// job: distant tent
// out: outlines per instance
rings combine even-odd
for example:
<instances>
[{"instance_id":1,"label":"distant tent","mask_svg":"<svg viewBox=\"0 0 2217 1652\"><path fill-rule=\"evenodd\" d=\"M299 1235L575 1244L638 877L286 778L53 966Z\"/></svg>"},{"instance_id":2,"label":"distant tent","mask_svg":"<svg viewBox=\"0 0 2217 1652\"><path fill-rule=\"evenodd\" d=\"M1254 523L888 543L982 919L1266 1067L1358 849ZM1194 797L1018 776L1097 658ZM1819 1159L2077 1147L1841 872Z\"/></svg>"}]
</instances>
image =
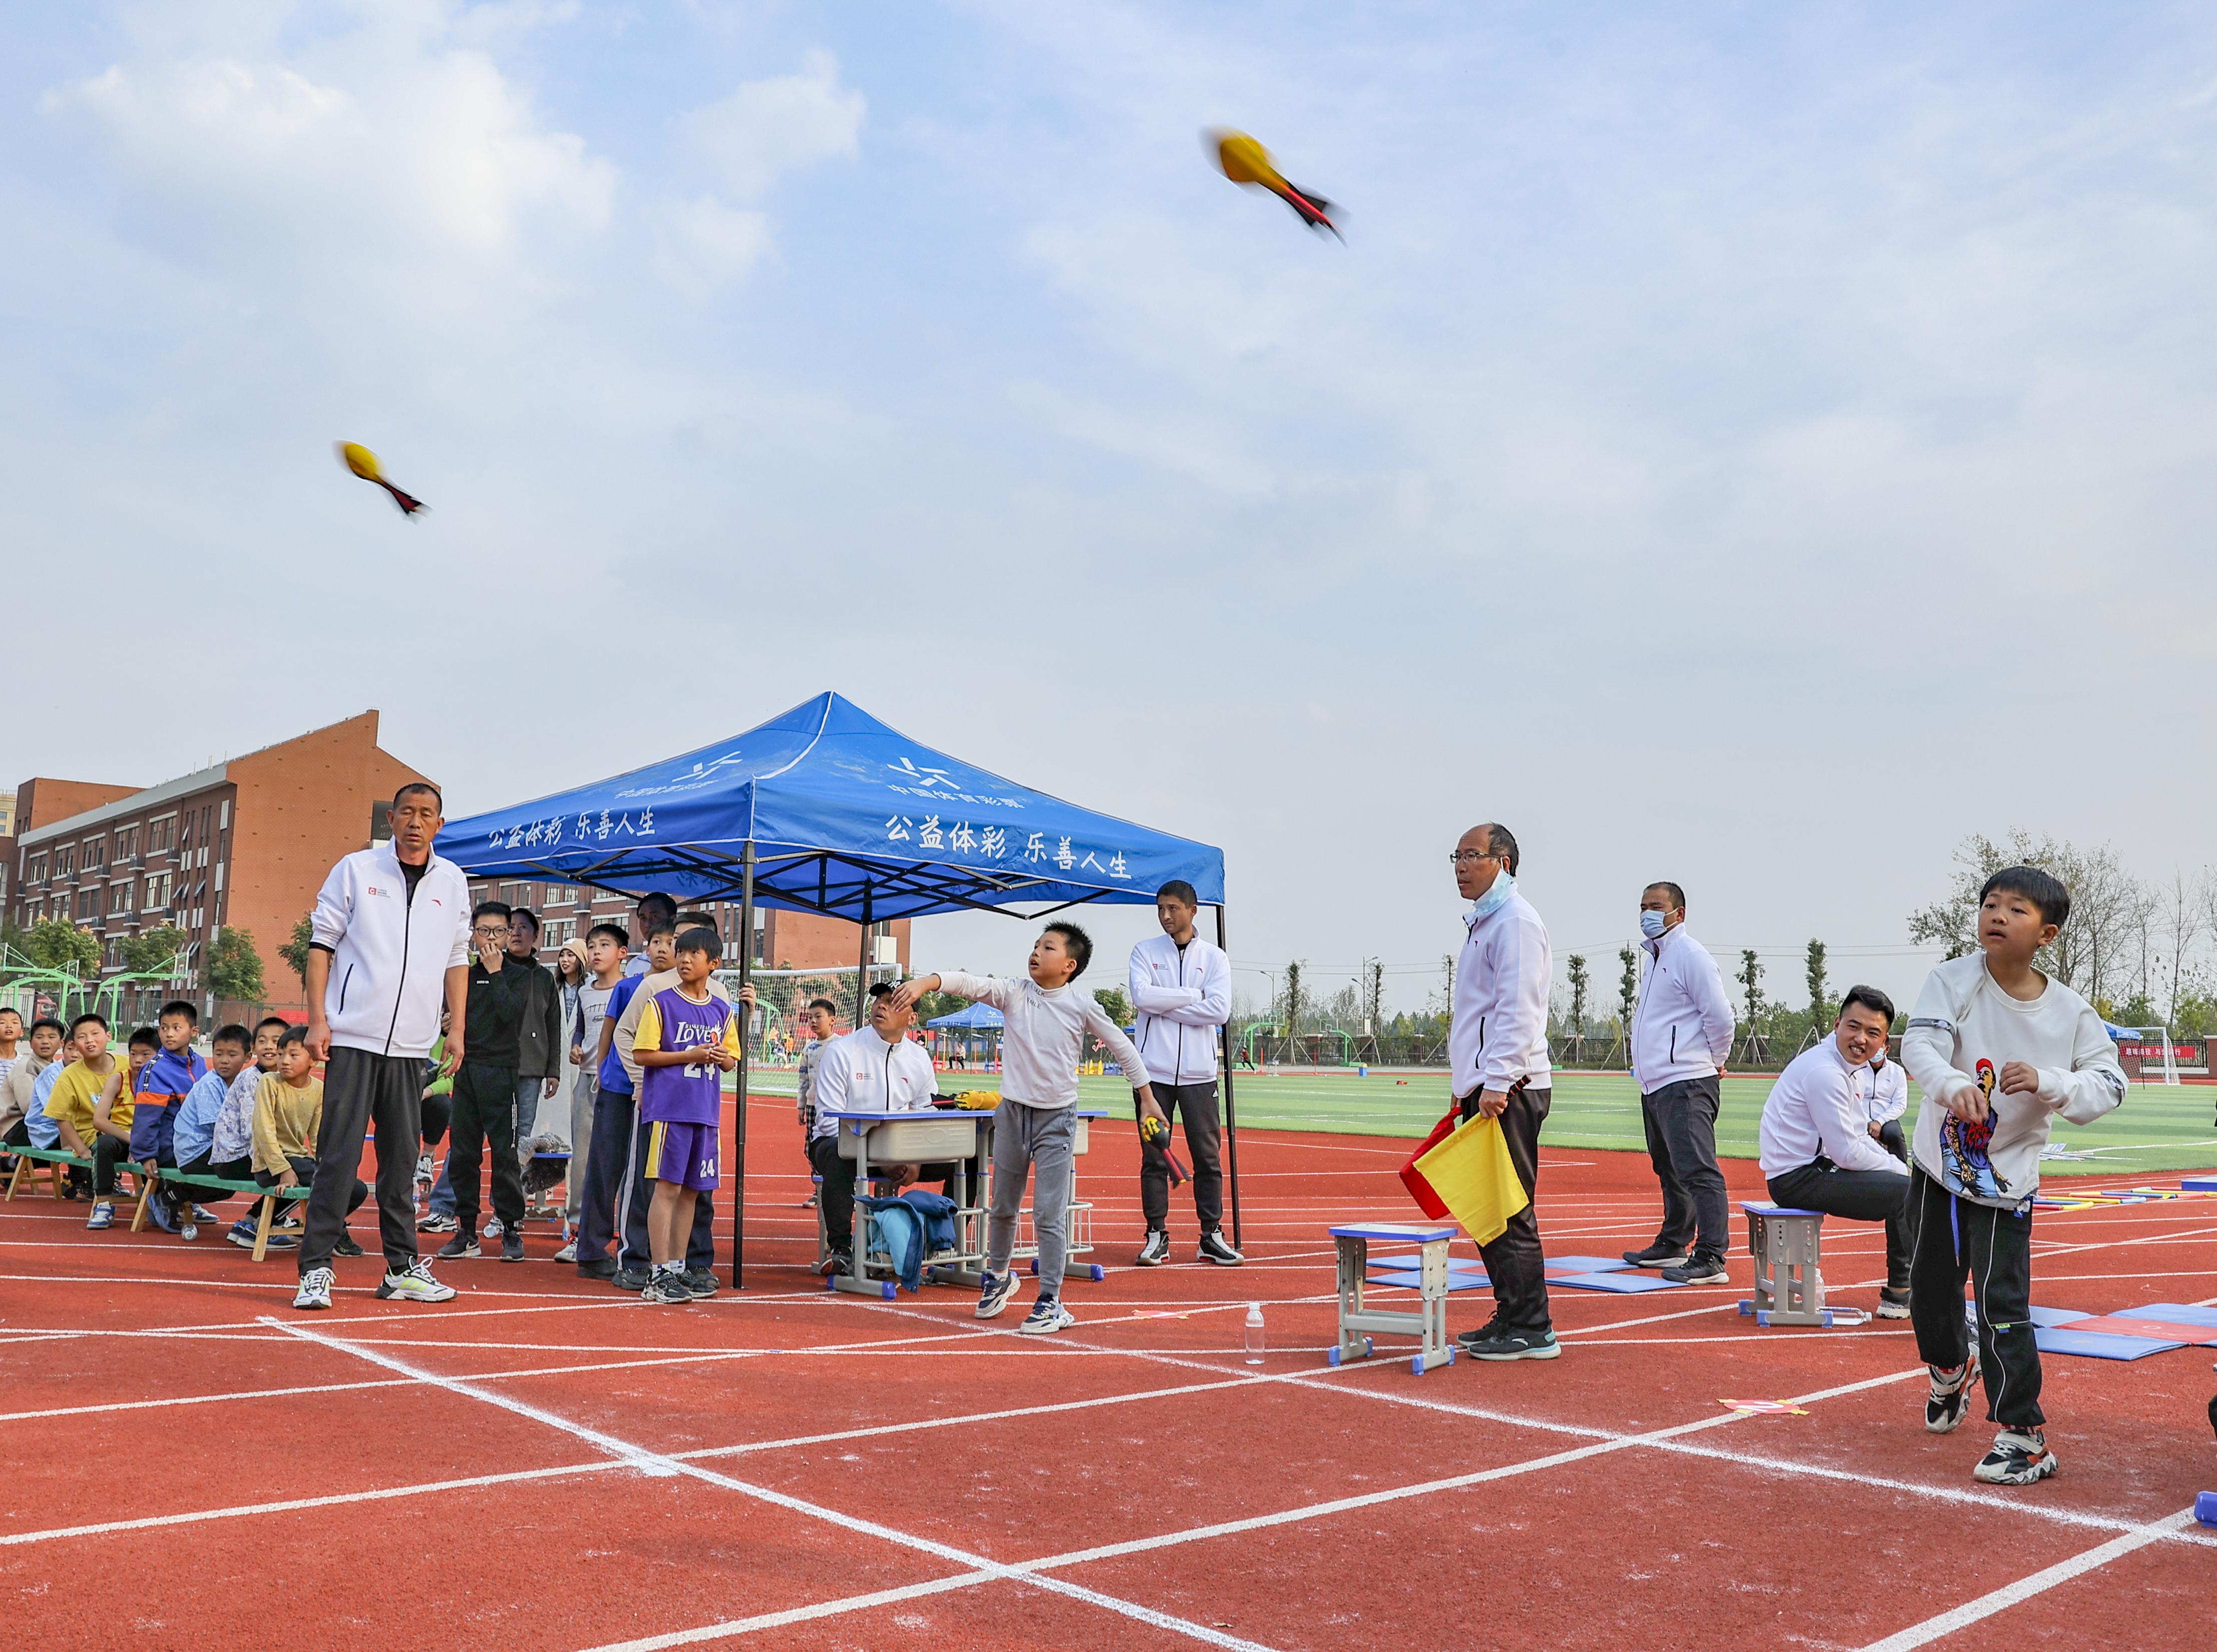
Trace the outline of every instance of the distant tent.
<instances>
[{"instance_id":1,"label":"distant tent","mask_svg":"<svg viewBox=\"0 0 2217 1652\"><path fill-rule=\"evenodd\" d=\"M960 1011L931 1020L925 1024L931 1029L1000 1029L1005 1024L1002 1012L989 1004L981 1002L972 1004Z\"/></svg>"}]
</instances>

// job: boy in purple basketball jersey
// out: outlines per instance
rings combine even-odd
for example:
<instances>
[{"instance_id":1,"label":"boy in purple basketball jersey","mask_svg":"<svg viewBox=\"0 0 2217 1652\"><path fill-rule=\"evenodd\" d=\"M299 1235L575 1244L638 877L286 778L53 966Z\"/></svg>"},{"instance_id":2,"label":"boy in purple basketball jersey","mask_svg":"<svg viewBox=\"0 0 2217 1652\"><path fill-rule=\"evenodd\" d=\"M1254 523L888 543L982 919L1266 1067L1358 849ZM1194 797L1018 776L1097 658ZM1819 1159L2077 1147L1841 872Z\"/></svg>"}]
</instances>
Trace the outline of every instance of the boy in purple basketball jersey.
<instances>
[{"instance_id":1,"label":"boy in purple basketball jersey","mask_svg":"<svg viewBox=\"0 0 2217 1652\"><path fill-rule=\"evenodd\" d=\"M677 940L678 984L655 993L641 1008L633 1051L643 1074L639 1119L650 1131L645 1174L655 1184L647 1220L652 1274L642 1299L653 1304L685 1303L693 1298L682 1278L696 1193L719 1186L720 1096L719 1073L735 1067L740 1046L737 1020L728 1005L709 993L707 981L720 957L720 940L715 930L702 926L687 930Z\"/></svg>"}]
</instances>

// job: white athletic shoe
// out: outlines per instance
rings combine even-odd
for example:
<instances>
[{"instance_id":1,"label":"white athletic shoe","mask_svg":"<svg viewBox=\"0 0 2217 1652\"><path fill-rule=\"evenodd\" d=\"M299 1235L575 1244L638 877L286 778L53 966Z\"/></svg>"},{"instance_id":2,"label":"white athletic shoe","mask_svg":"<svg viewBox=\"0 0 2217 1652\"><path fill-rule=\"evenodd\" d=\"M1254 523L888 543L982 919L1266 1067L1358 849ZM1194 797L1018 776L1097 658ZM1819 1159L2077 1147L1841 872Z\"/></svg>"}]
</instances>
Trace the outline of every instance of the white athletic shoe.
<instances>
[{"instance_id":1,"label":"white athletic shoe","mask_svg":"<svg viewBox=\"0 0 2217 1652\"><path fill-rule=\"evenodd\" d=\"M1033 1309L1018 1328L1020 1334L1030 1335L1053 1335L1077 1322L1073 1315L1062 1306L1059 1298L1042 1298L1035 1300Z\"/></svg>"},{"instance_id":2,"label":"white athletic shoe","mask_svg":"<svg viewBox=\"0 0 2217 1652\"><path fill-rule=\"evenodd\" d=\"M437 1280L432 1274L425 1260L418 1255L404 1273L389 1270L375 1292L380 1298L408 1300L423 1303L442 1303L452 1299L457 1294L454 1288Z\"/></svg>"},{"instance_id":3,"label":"white athletic shoe","mask_svg":"<svg viewBox=\"0 0 2217 1652\"><path fill-rule=\"evenodd\" d=\"M332 1306L331 1292L335 1281L335 1272L326 1266L311 1269L300 1278L299 1289L293 1304L296 1310L327 1310Z\"/></svg>"}]
</instances>

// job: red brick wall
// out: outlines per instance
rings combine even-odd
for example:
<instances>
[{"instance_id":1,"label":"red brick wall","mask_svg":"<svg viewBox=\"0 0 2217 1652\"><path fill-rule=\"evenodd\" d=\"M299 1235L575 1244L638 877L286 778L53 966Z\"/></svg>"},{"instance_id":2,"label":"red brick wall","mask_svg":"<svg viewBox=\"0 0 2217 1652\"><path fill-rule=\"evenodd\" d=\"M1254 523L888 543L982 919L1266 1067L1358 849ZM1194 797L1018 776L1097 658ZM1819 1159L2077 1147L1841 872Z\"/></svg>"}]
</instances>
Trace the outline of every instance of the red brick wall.
<instances>
[{"instance_id":1,"label":"red brick wall","mask_svg":"<svg viewBox=\"0 0 2217 1652\"><path fill-rule=\"evenodd\" d=\"M140 787L42 777L23 781L17 788L17 811L15 829L18 837L35 826L45 826L132 795Z\"/></svg>"},{"instance_id":2,"label":"red brick wall","mask_svg":"<svg viewBox=\"0 0 2217 1652\"><path fill-rule=\"evenodd\" d=\"M767 913L765 965L769 967L818 968L836 966L852 970L861 953L861 929L858 924L815 913L772 909ZM911 923L906 920L896 920L891 926L904 975L909 966Z\"/></svg>"}]
</instances>

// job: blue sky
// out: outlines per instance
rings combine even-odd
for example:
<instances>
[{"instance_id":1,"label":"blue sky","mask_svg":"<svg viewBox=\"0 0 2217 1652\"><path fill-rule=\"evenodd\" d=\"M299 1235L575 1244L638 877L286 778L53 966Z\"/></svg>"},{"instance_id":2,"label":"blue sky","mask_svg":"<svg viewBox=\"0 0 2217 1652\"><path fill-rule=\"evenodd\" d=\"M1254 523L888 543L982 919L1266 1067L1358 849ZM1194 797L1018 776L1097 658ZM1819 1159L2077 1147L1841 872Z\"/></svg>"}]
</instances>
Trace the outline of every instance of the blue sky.
<instances>
[{"instance_id":1,"label":"blue sky","mask_svg":"<svg viewBox=\"0 0 2217 1652\"><path fill-rule=\"evenodd\" d=\"M2103 841L2151 874L2205 860L2217 23L2196 8L1884 8L300 5L19 9L0 38L0 528L20 571L2 772L151 781L375 704L389 747L444 780L457 813L494 806L705 743L831 687L918 737L1077 799L1226 845L1239 959L1426 966L1455 936L1444 851L1477 818L1510 823L1559 949L1615 950L1646 878L1677 878L1712 946L1898 948L1963 833L2018 826ZM1348 205L1345 247L1206 166L1197 133L1219 123L1254 131L1297 181ZM968 917L921 930L922 962L1015 967L1021 932ZM433 510L412 523L334 465L333 440L362 441ZM1909 992L1917 960L1873 952L1835 965Z\"/></svg>"}]
</instances>

